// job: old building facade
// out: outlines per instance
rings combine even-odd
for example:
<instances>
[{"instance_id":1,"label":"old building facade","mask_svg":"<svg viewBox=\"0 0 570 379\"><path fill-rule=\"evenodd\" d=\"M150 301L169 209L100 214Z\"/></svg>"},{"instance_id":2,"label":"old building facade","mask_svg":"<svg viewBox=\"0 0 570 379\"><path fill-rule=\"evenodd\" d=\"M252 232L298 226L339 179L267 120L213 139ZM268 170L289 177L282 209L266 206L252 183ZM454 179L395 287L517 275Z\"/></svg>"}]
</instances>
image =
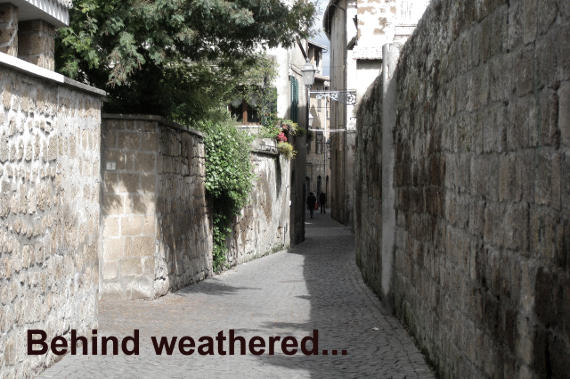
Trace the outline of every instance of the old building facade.
<instances>
[{"instance_id":1,"label":"old building facade","mask_svg":"<svg viewBox=\"0 0 570 379\"><path fill-rule=\"evenodd\" d=\"M314 42L309 42L308 46L309 56L309 60L314 66L316 70L314 83L311 88L310 97L309 132L308 130L307 149L306 174L305 180L307 192L313 192L319 199L319 194L328 192L328 184L330 176L330 153L329 149L330 143L330 98L327 93L330 87L329 77L323 75L323 61L322 56L326 48Z\"/></svg>"},{"instance_id":2,"label":"old building facade","mask_svg":"<svg viewBox=\"0 0 570 379\"><path fill-rule=\"evenodd\" d=\"M392 42L404 42L412 33L417 22L430 0L413 1L409 0L383 0L379 1L359 0L331 0L325 12L323 23L325 31L331 42L330 67L330 88L334 91L354 91L357 100L348 104L342 100L331 104L331 130L335 133L331 134L331 192L329 197L333 219L348 225L353 225L354 191L354 160L356 137L356 124L358 103L369 87L380 73L382 64L382 45Z\"/></svg>"}]
</instances>

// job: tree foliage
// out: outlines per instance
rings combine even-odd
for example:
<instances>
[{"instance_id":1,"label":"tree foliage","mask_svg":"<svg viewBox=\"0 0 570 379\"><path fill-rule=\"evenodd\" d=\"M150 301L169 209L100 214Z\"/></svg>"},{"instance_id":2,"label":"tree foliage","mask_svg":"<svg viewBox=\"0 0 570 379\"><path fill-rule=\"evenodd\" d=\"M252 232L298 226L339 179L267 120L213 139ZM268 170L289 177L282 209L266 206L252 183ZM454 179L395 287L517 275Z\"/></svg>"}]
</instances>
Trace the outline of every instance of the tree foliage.
<instances>
[{"instance_id":1,"label":"tree foliage","mask_svg":"<svg viewBox=\"0 0 570 379\"><path fill-rule=\"evenodd\" d=\"M271 84L275 75L275 62L262 53L264 49L279 46L290 47L298 36L302 38L309 36L314 10L309 0L297 0L290 6L278 0L75 0L70 16L71 26L59 30L56 46L56 66L58 71L77 80L105 89L109 95L104 110L111 112L156 114L165 116L183 124L192 125L205 132L206 162L206 188L213 214L214 228L214 270L222 270L226 254L226 241L231 223L244 205L252 188L253 174L249 158L250 142L247 136L238 131L226 114L220 116L219 107L233 99L256 100L262 119L271 117L276 94Z\"/></svg>"},{"instance_id":2,"label":"tree foliage","mask_svg":"<svg viewBox=\"0 0 570 379\"><path fill-rule=\"evenodd\" d=\"M107 90L111 100L106 109L111 111L153 113L168 116L175 114L189 115L195 119L214 106L227 99L228 94L244 82L244 67L264 66L257 52L266 47L287 46L293 44L296 36L308 37L314 11L313 7L307 0L297 0L291 7L277 0L76 0L70 15L71 25L59 31L56 55L57 69L64 74Z\"/></svg>"}]
</instances>

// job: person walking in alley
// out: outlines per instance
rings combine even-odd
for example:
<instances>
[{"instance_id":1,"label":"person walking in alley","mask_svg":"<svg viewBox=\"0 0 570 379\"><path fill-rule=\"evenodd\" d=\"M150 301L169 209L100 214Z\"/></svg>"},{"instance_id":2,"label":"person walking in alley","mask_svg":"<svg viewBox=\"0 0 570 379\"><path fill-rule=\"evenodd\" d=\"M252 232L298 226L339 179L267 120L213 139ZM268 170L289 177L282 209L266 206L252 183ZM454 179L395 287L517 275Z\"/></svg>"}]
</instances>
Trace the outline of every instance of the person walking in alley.
<instances>
[{"instance_id":1,"label":"person walking in alley","mask_svg":"<svg viewBox=\"0 0 570 379\"><path fill-rule=\"evenodd\" d=\"M316 198L315 196L311 191L307 199L307 206L310 212L310 217L313 218L313 215L317 199Z\"/></svg>"},{"instance_id":2,"label":"person walking in alley","mask_svg":"<svg viewBox=\"0 0 570 379\"><path fill-rule=\"evenodd\" d=\"M326 214L326 194L323 192L321 192L319 196L319 201L321 214Z\"/></svg>"}]
</instances>

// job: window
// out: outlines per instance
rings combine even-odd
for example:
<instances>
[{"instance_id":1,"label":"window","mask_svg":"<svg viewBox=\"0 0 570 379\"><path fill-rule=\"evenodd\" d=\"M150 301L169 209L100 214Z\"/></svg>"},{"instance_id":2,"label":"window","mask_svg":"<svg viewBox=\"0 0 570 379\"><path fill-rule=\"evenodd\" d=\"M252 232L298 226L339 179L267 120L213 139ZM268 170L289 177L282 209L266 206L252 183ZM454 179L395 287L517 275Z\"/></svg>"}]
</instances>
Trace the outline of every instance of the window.
<instances>
[{"instance_id":1,"label":"window","mask_svg":"<svg viewBox=\"0 0 570 379\"><path fill-rule=\"evenodd\" d=\"M238 122L245 124L252 123L260 123L260 121L257 109L253 106L249 105L245 100L242 100L240 104L239 100L233 102L229 105L229 109L232 116L236 118Z\"/></svg>"},{"instance_id":2,"label":"window","mask_svg":"<svg viewBox=\"0 0 570 379\"><path fill-rule=\"evenodd\" d=\"M239 122L243 124L259 124L263 122L262 118L268 114L277 112L277 91L275 87L270 87L263 89L260 100L256 97L252 97L249 102L242 98L236 98L228 105L228 109L233 117Z\"/></svg>"}]
</instances>

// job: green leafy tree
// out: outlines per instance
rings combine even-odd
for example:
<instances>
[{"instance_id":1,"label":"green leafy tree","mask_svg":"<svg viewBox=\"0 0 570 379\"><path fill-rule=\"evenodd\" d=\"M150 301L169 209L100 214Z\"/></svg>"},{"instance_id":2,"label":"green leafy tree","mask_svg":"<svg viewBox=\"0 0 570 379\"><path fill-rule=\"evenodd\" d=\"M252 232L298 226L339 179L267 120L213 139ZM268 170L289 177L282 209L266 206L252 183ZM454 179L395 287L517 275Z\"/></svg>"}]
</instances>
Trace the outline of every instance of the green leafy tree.
<instances>
[{"instance_id":1,"label":"green leafy tree","mask_svg":"<svg viewBox=\"0 0 570 379\"><path fill-rule=\"evenodd\" d=\"M110 100L105 110L138 113L153 113L172 117L198 119L227 100L230 93L244 83L244 67L255 67L263 69L266 64L257 52L266 47L289 46L294 43L296 36L305 37L309 35L314 8L307 0L297 0L291 7L277 0L76 0L70 16L71 26L59 30L56 54L57 70L73 78L105 89L109 94Z\"/></svg>"}]
</instances>

